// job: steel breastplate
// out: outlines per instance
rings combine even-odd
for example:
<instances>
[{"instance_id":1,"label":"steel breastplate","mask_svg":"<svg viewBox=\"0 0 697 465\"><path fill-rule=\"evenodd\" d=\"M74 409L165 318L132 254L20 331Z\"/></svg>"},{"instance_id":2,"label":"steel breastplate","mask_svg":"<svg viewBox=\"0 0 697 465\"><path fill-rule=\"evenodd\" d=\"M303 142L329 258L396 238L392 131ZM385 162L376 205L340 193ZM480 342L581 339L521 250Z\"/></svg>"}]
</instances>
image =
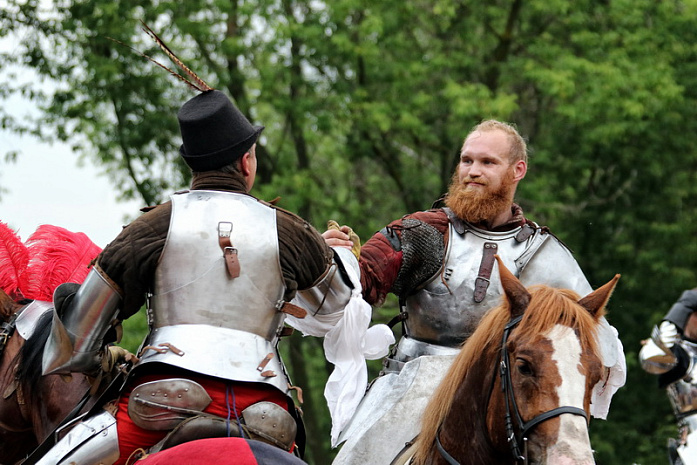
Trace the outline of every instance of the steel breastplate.
<instances>
[{"instance_id":1,"label":"steel breastplate","mask_svg":"<svg viewBox=\"0 0 697 465\"><path fill-rule=\"evenodd\" d=\"M449 240L443 267L423 288L406 299L406 309L409 317L405 320L406 336L432 344L454 347L458 346L472 334L484 313L501 302L502 289L497 266L491 272L483 299L479 303L474 299L475 286L486 243L496 243L496 253L512 273L519 278L524 285L545 284L555 287L572 289L584 296L592 290L580 268L569 251L556 238L536 228L527 238L519 242L516 238L521 228L503 232L484 231L467 224L463 234L459 234L451 224L449 228Z\"/></svg>"},{"instance_id":2,"label":"steel breastplate","mask_svg":"<svg viewBox=\"0 0 697 465\"><path fill-rule=\"evenodd\" d=\"M273 343L283 322L283 314L276 310L277 303L282 297L285 289L280 265L275 211L251 197L241 194L210 191L194 191L172 196L172 218L167 239L155 277L150 311L151 327L156 328L185 324L205 324L253 333ZM232 280L228 277L223 252L219 243L219 222L232 223L231 244L236 249L240 267L240 275Z\"/></svg>"},{"instance_id":3,"label":"steel breastplate","mask_svg":"<svg viewBox=\"0 0 697 465\"><path fill-rule=\"evenodd\" d=\"M501 288L498 273L494 270L489 278L489 284L484 298L480 303L474 300L475 283L483 256L485 243L496 243L497 253L503 260L506 265L515 275L520 275L515 260L523 254L528 246L535 242L535 234L525 242L518 242L514 239L520 228L500 233L494 233L477 229L470 226L466 229L464 234L458 234L451 223L449 229L449 240L443 266L437 275L430 279L422 289L405 300L408 318L405 322L407 336L424 342L454 347L463 342L474 330L485 311L499 303Z\"/></svg>"}]
</instances>

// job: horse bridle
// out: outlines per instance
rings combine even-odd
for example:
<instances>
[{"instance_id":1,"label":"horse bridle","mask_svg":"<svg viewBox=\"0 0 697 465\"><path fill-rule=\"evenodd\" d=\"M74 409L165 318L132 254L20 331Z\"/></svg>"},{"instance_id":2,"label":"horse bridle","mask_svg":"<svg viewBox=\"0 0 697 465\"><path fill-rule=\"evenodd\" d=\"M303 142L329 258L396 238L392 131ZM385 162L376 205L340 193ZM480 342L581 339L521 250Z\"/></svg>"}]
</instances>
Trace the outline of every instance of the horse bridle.
<instances>
[{"instance_id":1,"label":"horse bridle","mask_svg":"<svg viewBox=\"0 0 697 465\"><path fill-rule=\"evenodd\" d=\"M581 416L588 421L588 417L585 410L577 407L567 406L558 407L538 415L525 423L521 418L514 395L510 370L510 365L509 354L506 348L507 340L511 330L522 320L522 315L512 319L505 327L502 339L500 372L502 388L506 404L506 415L505 419L506 433L513 455L516 460L527 464L527 449L525 445L528 433L539 424L547 420L567 413ZM518 434L515 433L512 420L511 411L515 414L515 418L518 429ZM523 452L519 445L523 443Z\"/></svg>"},{"instance_id":2,"label":"horse bridle","mask_svg":"<svg viewBox=\"0 0 697 465\"><path fill-rule=\"evenodd\" d=\"M506 347L509 335L522 319L523 314L510 320L504 328L501 346L501 354L500 371L501 385L504 396L506 409L505 420L506 436L515 460L524 464L528 465L527 450L527 434L539 424L549 419L565 414L572 414L582 416L588 421L588 417L585 410L577 407L569 406L558 407L540 414L525 423L519 412L513 391L513 387L510 369L510 357ZM460 465L443 447L439 438L440 428L436 437L436 445L439 452L450 465ZM513 422L514 417L518 432L516 435ZM521 451L521 443L523 446Z\"/></svg>"}]
</instances>

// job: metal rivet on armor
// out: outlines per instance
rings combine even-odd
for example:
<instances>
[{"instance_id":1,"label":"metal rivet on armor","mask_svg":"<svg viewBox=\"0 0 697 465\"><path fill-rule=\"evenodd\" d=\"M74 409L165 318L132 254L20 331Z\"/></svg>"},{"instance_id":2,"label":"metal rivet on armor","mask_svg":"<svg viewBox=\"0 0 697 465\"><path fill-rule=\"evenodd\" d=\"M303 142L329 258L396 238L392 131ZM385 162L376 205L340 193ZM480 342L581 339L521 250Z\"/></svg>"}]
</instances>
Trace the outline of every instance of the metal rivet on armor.
<instances>
[{"instance_id":1,"label":"metal rivet on armor","mask_svg":"<svg viewBox=\"0 0 697 465\"><path fill-rule=\"evenodd\" d=\"M166 393L165 392L164 397L167 397L169 395Z\"/></svg>"},{"instance_id":2,"label":"metal rivet on armor","mask_svg":"<svg viewBox=\"0 0 697 465\"><path fill-rule=\"evenodd\" d=\"M182 398L182 394L180 394L179 393L178 398Z\"/></svg>"},{"instance_id":3,"label":"metal rivet on armor","mask_svg":"<svg viewBox=\"0 0 697 465\"><path fill-rule=\"evenodd\" d=\"M273 424L274 429L277 425L275 424Z\"/></svg>"},{"instance_id":4,"label":"metal rivet on armor","mask_svg":"<svg viewBox=\"0 0 697 465\"><path fill-rule=\"evenodd\" d=\"M265 414L262 414L261 417L263 419L265 419L266 415L265 417Z\"/></svg>"}]
</instances>

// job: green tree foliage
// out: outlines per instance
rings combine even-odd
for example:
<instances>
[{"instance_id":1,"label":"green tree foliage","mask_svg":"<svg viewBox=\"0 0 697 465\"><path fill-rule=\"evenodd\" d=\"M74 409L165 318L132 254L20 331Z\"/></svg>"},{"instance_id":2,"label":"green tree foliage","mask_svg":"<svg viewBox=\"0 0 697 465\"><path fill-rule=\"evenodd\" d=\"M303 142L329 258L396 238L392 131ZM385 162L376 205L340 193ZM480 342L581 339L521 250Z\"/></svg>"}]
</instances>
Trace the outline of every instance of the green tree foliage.
<instances>
[{"instance_id":1,"label":"green tree foliage","mask_svg":"<svg viewBox=\"0 0 697 465\"><path fill-rule=\"evenodd\" d=\"M37 100L44 111L34 125L15 121L0 110L3 127L66 140L108 172L124 198L140 198L145 205L162 201L168 192L187 186L189 175L178 157L177 108L195 93L111 37L171 65L140 28L139 20L147 22L193 70L212 86L227 92L251 121L267 126L259 145L259 180L254 194L267 199L282 196L280 205L304 215L321 229L329 217L353 226L365 240L389 221L411 211L425 209L446 190L465 132L481 119L492 117L516 123L532 147L529 173L519 188L518 199L530 217L548 226L572 248L594 287L620 272L623 276L609 308L609 319L619 329L628 361L628 384L616 395L609 421L590 424L598 464L665 464L665 441L676 432L666 397L636 363L640 342L684 289L697 286L696 185L697 2L693 0L410 0L334 0L330 2L301 0L212 0L172 1L56 0L49 12L37 0L7 0L0 10L0 36L21 31L23 40L18 50L0 57L0 63L26 65L57 86L55 93L38 86L0 85L0 96L19 91ZM327 443L329 424L320 396L327 371L317 340L293 337L289 357L295 383L304 384L311 460L325 464L331 456ZM384 310L377 310L374 319L385 322L396 310L393 302Z\"/></svg>"}]
</instances>

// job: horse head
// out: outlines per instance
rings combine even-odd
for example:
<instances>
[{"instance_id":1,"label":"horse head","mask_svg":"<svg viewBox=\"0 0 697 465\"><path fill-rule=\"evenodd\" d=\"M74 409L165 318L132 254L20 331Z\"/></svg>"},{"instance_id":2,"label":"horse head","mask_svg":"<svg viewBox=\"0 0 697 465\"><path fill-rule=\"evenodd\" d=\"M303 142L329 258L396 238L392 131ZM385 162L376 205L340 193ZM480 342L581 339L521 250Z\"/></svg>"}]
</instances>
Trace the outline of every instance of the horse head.
<instances>
[{"instance_id":1,"label":"horse head","mask_svg":"<svg viewBox=\"0 0 697 465\"><path fill-rule=\"evenodd\" d=\"M590 464L594 463L587 427L590 416L590 406L593 389L606 373L596 343L595 331L619 276L580 300L573 292L543 286L531 288L530 292L499 262L501 279L508 304L510 322L520 318L519 331L511 324L509 337L504 337L501 350L502 361L508 360L508 365L502 368L501 382L507 399L503 399L504 410L513 423L509 430L514 455L525 458L533 463L548 464ZM496 421L491 417L490 425Z\"/></svg>"},{"instance_id":2,"label":"horse head","mask_svg":"<svg viewBox=\"0 0 697 465\"><path fill-rule=\"evenodd\" d=\"M591 399L594 387L608 374L603 365L597 342L597 331L607 303L619 277L615 276L610 282L581 299L574 291L538 285L527 288L498 260L500 276L505 295L503 304L487 312L477 329L467 341L426 409L415 463L427 464L450 463L509 464L524 463L543 465L588 465L595 464L588 433Z\"/></svg>"}]
</instances>

